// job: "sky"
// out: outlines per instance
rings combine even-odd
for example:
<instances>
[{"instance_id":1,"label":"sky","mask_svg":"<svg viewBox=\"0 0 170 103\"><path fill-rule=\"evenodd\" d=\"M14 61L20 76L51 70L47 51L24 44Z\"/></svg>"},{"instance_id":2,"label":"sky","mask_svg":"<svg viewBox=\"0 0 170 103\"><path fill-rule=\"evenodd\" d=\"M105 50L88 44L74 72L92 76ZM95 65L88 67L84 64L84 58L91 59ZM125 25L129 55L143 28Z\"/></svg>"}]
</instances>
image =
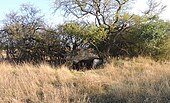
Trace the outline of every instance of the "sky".
<instances>
[{"instance_id":1,"label":"sky","mask_svg":"<svg viewBox=\"0 0 170 103\"><path fill-rule=\"evenodd\" d=\"M161 1L163 5L166 5L167 6L164 12L162 12L162 14L160 16L162 19L170 21L170 0L154 0L157 1ZM148 1L146 0L137 0L134 5L133 13L134 11L134 13L138 13L142 11L146 10L147 6L146 2Z\"/></svg>"},{"instance_id":2,"label":"sky","mask_svg":"<svg viewBox=\"0 0 170 103\"><path fill-rule=\"evenodd\" d=\"M37 8L41 10L42 14L46 15L45 16L45 20L51 25L59 24L63 23L64 19L61 14L59 10L57 13L53 13L54 8L53 10L52 6L53 8L53 2L56 0L0 0L0 26L2 25L2 21L5 17L5 14L7 14L11 12L12 11L18 11L21 5L25 3L29 3L36 7ZM146 10L146 0L137 0L134 4L134 8L132 12L137 13L138 13L144 10L145 8ZM163 4L167 5L166 12L165 10L161 16L162 19L169 20L170 22L170 0L161 0Z\"/></svg>"},{"instance_id":3,"label":"sky","mask_svg":"<svg viewBox=\"0 0 170 103\"><path fill-rule=\"evenodd\" d=\"M62 23L63 22L63 18L61 14L62 13L56 12L58 13L54 13L53 4L54 0L0 0L0 25L2 25L2 20L6 17L4 16L12 11L19 11L19 9L21 6L21 5L26 3L26 4L28 3L41 10L41 14L44 15L46 21L48 21L51 25L56 24Z\"/></svg>"}]
</instances>

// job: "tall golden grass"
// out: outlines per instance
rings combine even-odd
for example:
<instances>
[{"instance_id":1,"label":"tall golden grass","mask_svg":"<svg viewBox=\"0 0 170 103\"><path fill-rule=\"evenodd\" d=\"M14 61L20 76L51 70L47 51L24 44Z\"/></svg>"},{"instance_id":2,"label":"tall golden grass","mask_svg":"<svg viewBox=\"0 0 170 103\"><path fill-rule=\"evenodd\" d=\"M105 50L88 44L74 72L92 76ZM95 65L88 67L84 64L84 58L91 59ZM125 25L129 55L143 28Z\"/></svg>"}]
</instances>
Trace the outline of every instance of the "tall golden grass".
<instances>
[{"instance_id":1,"label":"tall golden grass","mask_svg":"<svg viewBox=\"0 0 170 103\"><path fill-rule=\"evenodd\" d=\"M120 60L112 59L110 63L105 65L105 67L100 69L94 70L85 71L85 72L70 70L65 66L53 68L46 64L42 64L38 66L34 66L30 64L14 65L7 63L0 63L0 103L120 103L152 103L166 103L170 102L170 64L166 63L159 63L154 61L150 59L140 57L136 58L127 60Z\"/></svg>"}]
</instances>

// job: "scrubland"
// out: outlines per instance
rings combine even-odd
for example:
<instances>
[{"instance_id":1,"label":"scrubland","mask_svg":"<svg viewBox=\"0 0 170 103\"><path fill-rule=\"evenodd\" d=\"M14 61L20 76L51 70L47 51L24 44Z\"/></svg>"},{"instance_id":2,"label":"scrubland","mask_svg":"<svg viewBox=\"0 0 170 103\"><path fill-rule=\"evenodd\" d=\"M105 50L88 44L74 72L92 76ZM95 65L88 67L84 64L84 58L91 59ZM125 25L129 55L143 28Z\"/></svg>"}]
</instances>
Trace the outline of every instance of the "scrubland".
<instances>
[{"instance_id":1,"label":"scrubland","mask_svg":"<svg viewBox=\"0 0 170 103\"><path fill-rule=\"evenodd\" d=\"M42 64L37 66L29 64L16 65L3 62L0 63L0 103L152 103L166 103L170 102L170 63L166 62L156 62L151 59L139 57L132 59L121 59L119 60L113 59L107 64L102 68L95 70L81 71L69 70L66 66L62 66L57 68L51 67L46 64Z\"/></svg>"}]
</instances>

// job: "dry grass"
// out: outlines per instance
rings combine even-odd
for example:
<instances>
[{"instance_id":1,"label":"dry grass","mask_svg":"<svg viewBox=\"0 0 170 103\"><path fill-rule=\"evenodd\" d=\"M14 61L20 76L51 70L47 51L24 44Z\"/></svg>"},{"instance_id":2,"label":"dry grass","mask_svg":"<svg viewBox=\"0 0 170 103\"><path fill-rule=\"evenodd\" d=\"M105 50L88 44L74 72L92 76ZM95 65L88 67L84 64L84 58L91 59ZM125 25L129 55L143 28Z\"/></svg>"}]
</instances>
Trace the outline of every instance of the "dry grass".
<instances>
[{"instance_id":1,"label":"dry grass","mask_svg":"<svg viewBox=\"0 0 170 103\"><path fill-rule=\"evenodd\" d=\"M141 57L129 60L116 60L114 59L102 69L96 70L92 70L84 72L69 70L67 67L63 66L59 68L51 68L48 64L43 64L39 66L34 66L30 64L17 65L13 65L6 63L0 63L0 103L120 103L140 103L138 102L147 103L155 102L160 103L165 103L170 102L170 65L167 63L159 63L147 58L139 58Z\"/></svg>"}]
</instances>

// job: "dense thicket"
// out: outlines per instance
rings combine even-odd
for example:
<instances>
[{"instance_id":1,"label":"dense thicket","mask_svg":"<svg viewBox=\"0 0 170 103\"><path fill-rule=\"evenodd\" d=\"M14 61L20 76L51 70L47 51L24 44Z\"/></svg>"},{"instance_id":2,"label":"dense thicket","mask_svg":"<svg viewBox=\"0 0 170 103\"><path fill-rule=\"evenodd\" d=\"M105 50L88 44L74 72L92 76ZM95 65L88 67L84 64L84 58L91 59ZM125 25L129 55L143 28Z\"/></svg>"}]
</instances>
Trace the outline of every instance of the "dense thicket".
<instances>
[{"instance_id":1,"label":"dense thicket","mask_svg":"<svg viewBox=\"0 0 170 103\"><path fill-rule=\"evenodd\" d=\"M150 2L149 9L144 12L144 15L141 16L128 13L128 5L133 1L127 0L64 0L56 0L55 4L55 10L64 10L66 15L71 15L80 19L77 21L69 21L55 27L51 27L46 24L44 18L41 14L39 10L30 5L22 5L19 12L12 12L6 15L6 17L4 20L4 24L1 30L0 37L1 50L6 50L6 58L18 62L24 62L26 61L35 63L39 63L45 61L57 65L63 64L71 61L78 57L83 56L87 56L91 53L103 58L114 57L132 57L141 55L144 56L150 56L156 59L169 59L169 49L170 45L168 45L170 39L169 34L170 26L170 22L168 21L161 20L158 15L163 8L164 10L164 6L156 12L155 8L159 6L157 2ZM82 18L88 17L95 18L94 21L85 22Z\"/></svg>"}]
</instances>

